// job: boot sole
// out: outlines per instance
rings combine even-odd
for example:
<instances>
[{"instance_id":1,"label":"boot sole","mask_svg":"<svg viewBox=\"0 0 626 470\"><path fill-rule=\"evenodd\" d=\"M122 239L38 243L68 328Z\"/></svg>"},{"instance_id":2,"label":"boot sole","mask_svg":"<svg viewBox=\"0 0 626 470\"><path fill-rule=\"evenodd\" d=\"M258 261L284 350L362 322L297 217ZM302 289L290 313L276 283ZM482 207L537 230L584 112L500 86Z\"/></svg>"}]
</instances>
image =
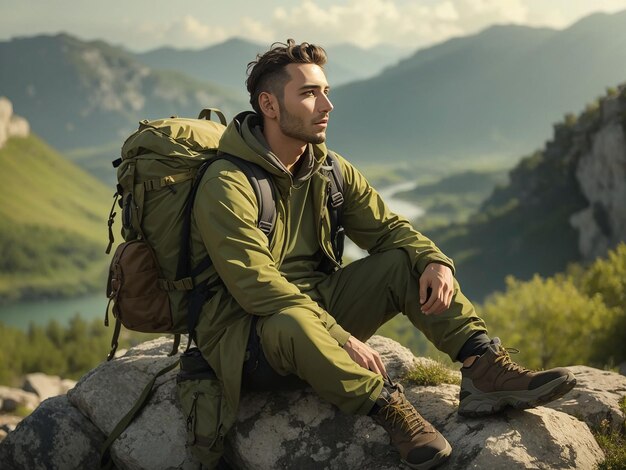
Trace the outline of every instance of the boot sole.
<instances>
[{"instance_id":1,"label":"boot sole","mask_svg":"<svg viewBox=\"0 0 626 470\"><path fill-rule=\"evenodd\" d=\"M504 391L485 393L476 389L471 385L466 385L463 389L469 389L470 395L461 401L458 411L459 415L467 417L479 417L486 416L497 413L508 407L516 409L524 409L531 408L548 403L561 397L571 390L576 384L576 380L572 373L565 376L554 380L534 390L522 391Z\"/></svg>"},{"instance_id":2,"label":"boot sole","mask_svg":"<svg viewBox=\"0 0 626 470\"><path fill-rule=\"evenodd\" d=\"M427 470L432 469L436 467L446 461L450 456L452 449L449 443L446 440L446 447L440 451L430 460L426 462L419 464L412 464L406 461L401 459L402 464L403 463L412 469L417 470Z\"/></svg>"}]
</instances>

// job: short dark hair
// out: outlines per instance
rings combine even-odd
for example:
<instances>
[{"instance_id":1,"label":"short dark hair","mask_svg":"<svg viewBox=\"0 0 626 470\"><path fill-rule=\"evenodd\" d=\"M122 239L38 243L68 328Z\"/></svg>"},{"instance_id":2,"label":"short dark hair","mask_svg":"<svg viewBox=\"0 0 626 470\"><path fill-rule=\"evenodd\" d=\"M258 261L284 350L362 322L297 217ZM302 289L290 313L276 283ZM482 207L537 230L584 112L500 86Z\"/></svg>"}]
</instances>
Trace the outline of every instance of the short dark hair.
<instances>
[{"instance_id":1,"label":"short dark hair","mask_svg":"<svg viewBox=\"0 0 626 470\"><path fill-rule=\"evenodd\" d=\"M284 87L290 78L285 68L289 64L294 63L313 64L323 67L327 60L326 52L322 47L304 42L297 45L293 39L288 39L286 44L278 42L272 44L269 51L257 55L256 59L248 64L247 69L248 77L246 81L246 86L250 96L250 103L255 112L262 115L257 99L261 92L270 92L282 100Z\"/></svg>"}]
</instances>

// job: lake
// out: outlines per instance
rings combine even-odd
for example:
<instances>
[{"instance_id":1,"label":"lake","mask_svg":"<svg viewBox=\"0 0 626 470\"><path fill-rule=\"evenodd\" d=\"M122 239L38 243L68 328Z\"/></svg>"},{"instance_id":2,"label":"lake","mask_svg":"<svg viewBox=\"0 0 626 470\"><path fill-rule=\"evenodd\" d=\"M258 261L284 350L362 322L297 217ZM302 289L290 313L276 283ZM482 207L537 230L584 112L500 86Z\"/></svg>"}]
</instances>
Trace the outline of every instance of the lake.
<instances>
[{"instance_id":1,"label":"lake","mask_svg":"<svg viewBox=\"0 0 626 470\"><path fill-rule=\"evenodd\" d=\"M26 330L31 322L37 325L44 325L53 319L62 324L68 324L70 319L78 313L84 319L100 318L104 321L104 313L108 300L103 292L101 293L83 297L67 299L30 301L21 302L4 306L0 306L0 321L4 324Z\"/></svg>"},{"instance_id":2,"label":"lake","mask_svg":"<svg viewBox=\"0 0 626 470\"><path fill-rule=\"evenodd\" d=\"M67 324L72 317L78 314L84 319L89 320L96 318L104 319L104 313L108 301L103 292L88 296L68 299L29 301L12 304L5 306L0 306L0 323L26 330L31 322L37 325L44 325L54 319L63 325ZM412 182L404 182L381 189L380 193L392 210L413 221L424 213L423 209L405 201L394 198L394 194L414 188L416 184ZM368 254L347 240L346 241L345 256L351 259L358 259Z\"/></svg>"}]
</instances>

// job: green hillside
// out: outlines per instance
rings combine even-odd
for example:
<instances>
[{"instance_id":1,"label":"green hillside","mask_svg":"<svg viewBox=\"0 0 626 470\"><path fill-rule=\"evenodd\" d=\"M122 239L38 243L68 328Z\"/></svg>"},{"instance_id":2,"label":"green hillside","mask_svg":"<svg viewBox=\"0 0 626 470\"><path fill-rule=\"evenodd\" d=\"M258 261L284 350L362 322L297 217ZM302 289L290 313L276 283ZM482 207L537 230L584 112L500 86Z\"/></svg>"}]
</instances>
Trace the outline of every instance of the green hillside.
<instances>
[{"instance_id":1,"label":"green hillside","mask_svg":"<svg viewBox=\"0 0 626 470\"><path fill-rule=\"evenodd\" d=\"M66 296L83 293L102 286L107 259L104 254L107 238L106 222L113 191L64 158L37 137L32 135L26 138L10 138L0 152L0 166L5 179L0 187L0 224L0 302L25 298Z\"/></svg>"}]
</instances>

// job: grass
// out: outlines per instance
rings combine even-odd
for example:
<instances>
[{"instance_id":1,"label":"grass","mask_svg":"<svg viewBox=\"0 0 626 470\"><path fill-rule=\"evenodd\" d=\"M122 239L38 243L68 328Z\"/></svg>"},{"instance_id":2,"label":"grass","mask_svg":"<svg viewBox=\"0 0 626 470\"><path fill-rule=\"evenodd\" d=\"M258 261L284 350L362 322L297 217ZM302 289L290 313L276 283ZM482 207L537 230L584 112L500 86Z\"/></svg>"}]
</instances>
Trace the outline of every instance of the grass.
<instances>
[{"instance_id":1,"label":"grass","mask_svg":"<svg viewBox=\"0 0 626 470\"><path fill-rule=\"evenodd\" d=\"M432 386L439 385L443 383L459 385L461 380L445 365L436 361L426 361L417 363L404 377L417 385L428 386Z\"/></svg>"},{"instance_id":2,"label":"grass","mask_svg":"<svg viewBox=\"0 0 626 470\"><path fill-rule=\"evenodd\" d=\"M626 469L626 419L620 430L612 429L608 421L604 420L597 429L593 431L596 440L605 454L605 460L598 466L598 470L619 470ZM626 395L620 401L620 409L626 417Z\"/></svg>"},{"instance_id":3,"label":"grass","mask_svg":"<svg viewBox=\"0 0 626 470\"><path fill-rule=\"evenodd\" d=\"M18 405L16 409L12 412L11 411L11 415L16 416L20 416L18 417L24 418L30 415L33 411L31 408L22 405Z\"/></svg>"},{"instance_id":4,"label":"grass","mask_svg":"<svg viewBox=\"0 0 626 470\"><path fill-rule=\"evenodd\" d=\"M106 244L106 223L111 205L113 190L80 169L32 134L26 138L13 138L8 140L6 144L0 151L0 163L6 176L0 186L0 216L8 223L18 225L40 225L55 229L69 230L96 242Z\"/></svg>"},{"instance_id":5,"label":"grass","mask_svg":"<svg viewBox=\"0 0 626 470\"><path fill-rule=\"evenodd\" d=\"M103 253L108 239L106 222L112 202L112 190L67 160L35 135L24 138L10 138L0 152L0 164L6 177L0 188L0 301L13 301L25 297L56 297L81 294L103 284L107 258Z\"/></svg>"}]
</instances>

